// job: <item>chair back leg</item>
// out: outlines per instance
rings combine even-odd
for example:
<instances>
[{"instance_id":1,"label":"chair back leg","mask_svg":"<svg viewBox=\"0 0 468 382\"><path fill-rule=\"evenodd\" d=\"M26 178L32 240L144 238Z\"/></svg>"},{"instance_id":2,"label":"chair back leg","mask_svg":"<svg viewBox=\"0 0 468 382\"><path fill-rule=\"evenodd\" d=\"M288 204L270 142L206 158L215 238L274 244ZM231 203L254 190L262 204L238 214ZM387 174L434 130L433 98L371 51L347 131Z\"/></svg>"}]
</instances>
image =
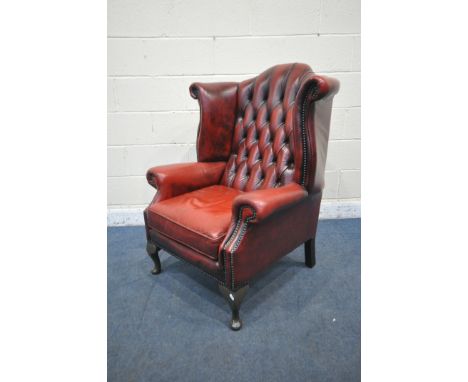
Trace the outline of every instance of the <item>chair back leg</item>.
<instances>
[{"instance_id":1,"label":"chair back leg","mask_svg":"<svg viewBox=\"0 0 468 382\"><path fill-rule=\"evenodd\" d=\"M314 267L316 263L315 250L315 238L312 238L304 243L305 255L305 263L307 267L312 268Z\"/></svg>"}]
</instances>

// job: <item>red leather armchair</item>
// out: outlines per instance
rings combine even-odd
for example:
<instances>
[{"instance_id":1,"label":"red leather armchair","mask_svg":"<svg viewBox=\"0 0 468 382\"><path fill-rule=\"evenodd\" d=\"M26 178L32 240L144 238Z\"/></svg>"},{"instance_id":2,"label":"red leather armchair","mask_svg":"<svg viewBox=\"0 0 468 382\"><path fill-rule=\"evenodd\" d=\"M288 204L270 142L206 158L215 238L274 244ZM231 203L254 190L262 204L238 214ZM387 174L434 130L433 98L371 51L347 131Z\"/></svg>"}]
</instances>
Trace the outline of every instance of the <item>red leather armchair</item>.
<instances>
[{"instance_id":1,"label":"red leather armchair","mask_svg":"<svg viewBox=\"0 0 468 382\"><path fill-rule=\"evenodd\" d=\"M309 268L315 265L315 238L323 186L333 96L340 88L337 80L314 74L310 67L304 64L294 63L272 67L255 78L238 83L195 83L190 86L190 95L199 101L201 115L196 144L198 162L154 167L147 171L147 181L158 190L153 200L144 212L147 241L147 252L154 262L153 274L160 274L161 268L158 252L161 248L197 267L216 280L232 311L231 329L237 330L241 328L239 309L251 279L274 262L300 245L305 243L305 263Z\"/></svg>"}]
</instances>

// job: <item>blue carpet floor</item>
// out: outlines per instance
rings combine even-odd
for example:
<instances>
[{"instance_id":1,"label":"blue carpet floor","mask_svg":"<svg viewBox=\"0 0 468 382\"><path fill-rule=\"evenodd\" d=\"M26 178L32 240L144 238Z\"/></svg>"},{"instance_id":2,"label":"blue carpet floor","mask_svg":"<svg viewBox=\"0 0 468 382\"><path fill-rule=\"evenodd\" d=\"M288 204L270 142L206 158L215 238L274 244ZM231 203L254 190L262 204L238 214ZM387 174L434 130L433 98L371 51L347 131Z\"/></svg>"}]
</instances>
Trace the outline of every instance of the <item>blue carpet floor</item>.
<instances>
[{"instance_id":1,"label":"blue carpet floor","mask_svg":"<svg viewBox=\"0 0 468 382\"><path fill-rule=\"evenodd\" d=\"M152 263L145 251L145 235L143 227L108 228L108 380L113 382L126 381L215 381L219 382L268 381L344 381L351 382L360 380L360 219L320 220L316 242L317 265L312 269L304 267L303 247L297 248L252 282L241 309L241 317L245 326L236 333L229 329L230 310L218 291L217 283L193 267L161 251L162 274L155 276L150 274Z\"/></svg>"}]
</instances>

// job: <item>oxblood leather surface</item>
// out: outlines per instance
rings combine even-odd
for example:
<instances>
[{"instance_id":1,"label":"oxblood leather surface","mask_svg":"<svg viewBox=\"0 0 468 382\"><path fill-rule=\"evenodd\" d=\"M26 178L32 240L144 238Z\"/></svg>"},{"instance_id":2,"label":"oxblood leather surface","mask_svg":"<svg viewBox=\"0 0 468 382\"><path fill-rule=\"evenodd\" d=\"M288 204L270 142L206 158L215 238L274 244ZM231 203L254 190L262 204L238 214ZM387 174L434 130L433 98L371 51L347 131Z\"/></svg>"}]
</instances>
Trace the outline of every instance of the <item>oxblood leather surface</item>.
<instances>
[{"instance_id":1,"label":"oxblood leather surface","mask_svg":"<svg viewBox=\"0 0 468 382\"><path fill-rule=\"evenodd\" d=\"M199 101L201 114L197 142L198 164L153 167L148 173L148 181L159 190L146 212L148 236L161 247L197 266L234 290L244 284L275 261L306 241L315 237L322 194L333 96L339 90L339 83L334 79L314 74L308 65L295 63L275 66L256 77L240 83L193 84L190 88L191 95ZM216 184L224 189L211 188L200 200L185 194L194 190L201 191ZM208 198L214 203L210 207Z\"/></svg>"},{"instance_id":2,"label":"oxblood leather surface","mask_svg":"<svg viewBox=\"0 0 468 382\"><path fill-rule=\"evenodd\" d=\"M242 208L248 208L252 213L255 213L255 218L249 221L256 222L261 221L276 213L280 212L282 209L289 208L298 202L306 198L308 195L304 188L295 183L292 183L285 186L242 193L234 199L232 207L232 216L239 216L240 210Z\"/></svg>"},{"instance_id":3,"label":"oxblood leather surface","mask_svg":"<svg viewBox=\"0 0 468 382\"><path fill-rule=\"evenodd\" d=\"M148 170L146 176L149 184L158 189L158 191L152 203L160 202L166 199L198 189L218 184L225 167L225 162L205 163L195 162L197 163L185 163L169 165L154 167Z\"/></svg>"},{"instance_id":4,"label":"oxblood leather surface","mask_svg":"<svg viewBox=\"0 0 468 382\"><path fill-rule=\"evenodd\" d=\"M295 173L295 181L304 185L309 192L314 193L321 192L324 186L324 180L325 164L327 153L330 123L333 98L339 89L339 82L335 79L329 77L316 75L310 72L303 78L301 86L298 92L298 97L301 106L295 116L295 126L304 126L306 141L306 150L296 150L296 163L302 163L301 170ZM301 139L302 144L305 141Z\"/></svg>"},{"instance_id":5,"label":"oxblood leather surface","mask_svg":"<svg viewBox=\"0 0 468 382\"><path fill-rule=\"evenodd\" d=\"M228 244L231 232L227 234L225 241L221 245L220 258L225 268L225 283L234 290L249 282L252 278L277 260L291 251L315 235L320 207L321 193L312 197L308 196L288 208L283 209L270 218L258 222L250 221L243 236L240 230ZM242 217L242 221L249 217L249 212ZM237 240L241 236L241 240Z\"/></svg>"},{"instance_id":6,"label":"oxblood leather surface","mask_svg":"<svg viewBox=\"0 0 468 382\"><path fill-rule=\"evenodd\" d=\"M233 151L228 161L222 183L239 189L249 191L264 188L269 188L290 183L297 168L295 161L294 154L298 145L294 127L294 116L296 112L296 97L301 85L301 78L312 71L305 64L286 64L273 67L255 78L240 83L238 93L238 110L233 139Z\"/></svg>"},{"instance_id":7,"label":"oxblood leather surface","mask_svg":"<svg viewBox=\"0 0 468 382\"><path fill-rule=\"evenodd\" d=\"M152 241L162 248L174 255L200 268L204 271L222 280L224 279L224 272L218 263L194 250L172 239L157 231L149 229L149 234Z\"/></svg>"},{"instance_id":8,"label":"oxblood leather surface","mask_svg":"<svg viewBox=\"0 0 468 382\"><path fill-rule=\"evenodd\" d=\"M206 256L216 260L218 255L218 249L228 230L231 218L231 212L234 198L239 195L242 191L220 185L215 185L177 196L151 205L148 209L148 223L151 228Z\"/></svg>"},{"instance_id":9,"label":"oxblood leather surface","mask_svg":"<svg viewBox=\"0 0 468 382\"><path fill-rule=\"evenodd\" d=\"M215 83L209 84L195 83L190 86L190 93L193 98L198 99L200 107L200 122L197 137L197 158L199 162L222 161L226 161L231 153L231 144L237 107L237 83Z\"/></svg>"}]
</instances>

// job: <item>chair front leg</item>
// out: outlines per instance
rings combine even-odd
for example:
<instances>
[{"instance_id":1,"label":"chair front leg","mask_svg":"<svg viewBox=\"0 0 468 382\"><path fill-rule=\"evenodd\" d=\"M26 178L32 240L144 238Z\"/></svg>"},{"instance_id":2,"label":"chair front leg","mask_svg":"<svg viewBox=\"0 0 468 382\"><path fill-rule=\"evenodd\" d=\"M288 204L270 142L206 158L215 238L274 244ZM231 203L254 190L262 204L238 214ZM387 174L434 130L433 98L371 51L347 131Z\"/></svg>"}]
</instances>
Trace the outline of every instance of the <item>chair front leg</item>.
<instances>
[{"instance_id":1,"label":"chair front leg","mask_svg":"<svg viewBox=\"0 0 468 382\"><path fill-rule=\"evenodd\" d=\"M161 266L160 259L158 253L160 249L155 244L148 240L147 244L146 249L149 256L150 256L154 263L154 267L151 271L152 274L155 275L159 274L161 271Z\"/></svg>"},{"instance_id":2,"label":"chair front leg","mask_svg":"<svg viewBox=\"0 0 468 382\"><path fill-rule=\"evenodd\" d=\"M232 313L232 317L230 325L231 329L235 331L239 330L242 326L242 322L239 315L239 309L244 297L246 294L249 287L250 286L246 285L236 291L232 291L227 288L223 285L219 283L219 289L224 298L226 299L231 309Z\"/></svg>"},{"instance_id":3,"label":"chair front leg","mask_svg":"<svg viewBox=\"0 0 468 382\"><path fill-rule=\"evenodd\" d=\"M307 267L312 268L313 268L316 263L315 250L315 238L312 238L304 243L305 255L305 263Z\"/></svg>"}]
</instances>

